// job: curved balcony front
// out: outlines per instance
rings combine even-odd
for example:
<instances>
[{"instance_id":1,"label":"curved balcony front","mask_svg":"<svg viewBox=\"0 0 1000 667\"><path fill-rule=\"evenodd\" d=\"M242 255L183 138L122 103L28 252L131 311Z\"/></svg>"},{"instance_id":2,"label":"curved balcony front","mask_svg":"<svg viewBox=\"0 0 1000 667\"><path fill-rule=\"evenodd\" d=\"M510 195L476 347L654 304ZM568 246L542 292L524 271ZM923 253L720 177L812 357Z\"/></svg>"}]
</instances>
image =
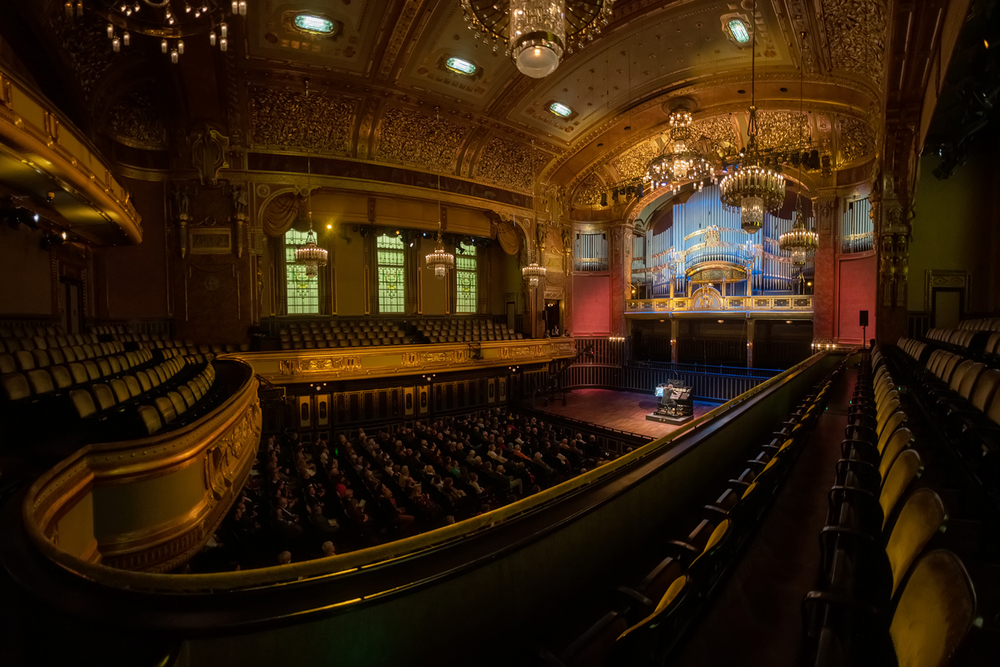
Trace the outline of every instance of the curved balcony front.
<instances>
[{"instance_id":1,"label":"curved balcony front","mask_svg":"<svg viewBox=\"0 0 1000 667\"><path fill-rule=\"evenodd\" d=\"M216 382L232 389L229 398L203 418L181 428L137 440L92 444L83 447L40 476L29 489L23 505L24 524L30 537L45 556L73 570L82 565L154 572L169 571L200 550L218 525L245 481L255 459L261 430L261 411L257 393L258 383L249 364L236 360L215 360Z\"/></svg>"}]
</instances>

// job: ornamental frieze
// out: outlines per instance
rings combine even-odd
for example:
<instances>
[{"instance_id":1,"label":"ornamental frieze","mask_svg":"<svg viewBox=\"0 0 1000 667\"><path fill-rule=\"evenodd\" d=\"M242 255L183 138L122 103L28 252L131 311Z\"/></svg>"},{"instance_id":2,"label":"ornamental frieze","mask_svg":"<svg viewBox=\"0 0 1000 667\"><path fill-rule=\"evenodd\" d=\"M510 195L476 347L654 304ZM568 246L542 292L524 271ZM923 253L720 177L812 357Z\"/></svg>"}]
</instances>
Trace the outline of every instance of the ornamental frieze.
<instances>
[{"instance_id":1,"label":"ornamental frieze","mask_svg":"<svg viewBox=\"0 0 1000 667\"><path fill-rule=\"evenodd\" d=\"M358 105L356 99L313 92L280 90L259 86L252 86L248 88L250 139L253 145L277 148L306 148L312 151L318 151L347 154L350 147L350 133Z\"/></svg>"},{"instance_id":2,"label":"ornamental frieze","mask_svg":"<svg viewBox=\"0 0 1000 667\"><path fill-rule=\"evenodd\" d=\"M866 77L880 88L883 74L886 36L886 0L822 0L823 20L833 67Z\"/></svg>"},{"instance_id":3,"label":"ornamental frieze","mask_svg":"<svg viewBox=\"0 0 1000 667\"><path fill-rule=\"evenodd\" d=\"M500 137L493 136L477 158L475 178L480 181L488 182L523 193L530 194L533 190L536 170L548 161L548 156L542 150L534 150L530 145Z\"/></svg>"},{"instance_id":4,"label":"ornamental frieze","mask_svg":"<svg viewBox=\"0 0 1000 667\"><path fill-rule=\"evenodd\" d=\"M446 119L391 107L383 111L378 130L374 158L379 161L412 164L428 169L442 171L453 171L459 150L470 129Z\"/></svg>"},{"instance_id":5,"label":"ornamental frieze","mask_svg":"<svg viewBox=\"0 0 1000 667\"><path fill-rule=\"evenodd\" d=\"M875 133L865 121L854 118L846 117L840 120L840 163L849 163L872 154L875 150Z\"/></svg>"}]
</instances>

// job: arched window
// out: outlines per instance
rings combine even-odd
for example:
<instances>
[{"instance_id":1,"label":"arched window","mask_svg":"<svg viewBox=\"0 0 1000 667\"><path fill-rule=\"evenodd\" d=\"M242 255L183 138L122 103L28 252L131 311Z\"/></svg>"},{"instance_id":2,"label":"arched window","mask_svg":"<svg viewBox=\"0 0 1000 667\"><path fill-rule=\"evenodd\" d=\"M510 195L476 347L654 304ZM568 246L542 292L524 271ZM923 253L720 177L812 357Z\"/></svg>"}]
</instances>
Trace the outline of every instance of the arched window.
<instances>
[{"instance_id":1,"label":"arched window","mask_svg":"<svg viewBox=\"0 0 1000 667\"><path fill-rule=\"evenodd\" d=\"M306 244L307 233L290 230L284 234L286 282L287 314L320 314L319 285L319 278L306 278L305 267L296 263L295 258L295 250Z\"/></svg>"},{"instance_id":2,"label":"arched window","mask_svg":"<svg viewBox=\"0 0 1000 667\"><path fill-rule=\"evenodd\" d=\"M394 235L382 235L377 238L376 248L377 254L378 288L378 313L405 313L405 285L404 280L405 258L405 246L401 237Z\"/></svg>"},{"instance_id":3,"label":"arched window","mask_svg":"<svg viewBox=\"0 0 1000 667\"><path fill-rule=\"evenodd\" d=\"M459 243L456 248L456 313L477 313L478 290L476 246Z\"/></svg>"}]
</instances>

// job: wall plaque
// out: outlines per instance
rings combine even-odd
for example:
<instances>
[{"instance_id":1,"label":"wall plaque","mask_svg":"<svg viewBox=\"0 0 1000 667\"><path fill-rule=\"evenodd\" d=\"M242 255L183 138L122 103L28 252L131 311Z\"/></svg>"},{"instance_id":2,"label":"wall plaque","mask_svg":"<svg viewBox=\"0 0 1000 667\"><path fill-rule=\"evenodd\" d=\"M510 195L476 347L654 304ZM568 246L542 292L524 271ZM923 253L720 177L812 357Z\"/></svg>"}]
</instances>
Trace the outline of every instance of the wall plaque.
<instances>
[{"instance_id":1,"label":"wall plaque","mask_svg":"<svg viewBox=\"0 0 1000 667\"><path fill-rule=\"evenodd\" d=\"M230 228L211 227L201 228L189 228L190 254L231 254L232 237Z\"/></svg>"}]
</instances>

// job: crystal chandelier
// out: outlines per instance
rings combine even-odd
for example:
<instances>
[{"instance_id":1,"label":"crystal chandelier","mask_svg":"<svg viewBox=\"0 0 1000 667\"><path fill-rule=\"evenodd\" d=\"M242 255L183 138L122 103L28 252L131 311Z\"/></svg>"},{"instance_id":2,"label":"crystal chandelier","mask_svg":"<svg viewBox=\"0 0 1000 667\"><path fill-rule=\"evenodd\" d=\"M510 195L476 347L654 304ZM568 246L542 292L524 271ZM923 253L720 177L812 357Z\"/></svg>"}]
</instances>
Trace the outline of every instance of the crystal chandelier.
<instances>
[{"instance_id":1,"label":"crystal chandelier","mask_svg":"<svg viewBox=\"0 0 1000 667\"><path fill-rule=\"evenodd\" d=\"M792 229L779 237L779 246L781 250L791 254L793 265L802 266L816 253L819 245L818 233L807 228L806 220L801 207L800 199Z\"/></svg>"},{"instance_id":2,"label":"crystal chandelier","mask_svg":"<svg viewBox=\"0 0 1000 667\"><path fill-rule=\"evenodd\" d=\"M435 278L441 280L446 276L448 270L454 268L455 264L455 259L454 255L446 251L443 242L442 231L441 198L440 194L441 188L440 171L438 174L438 197L439 211L437 233L437 243L434 251L425 256L425 262L428 269L433 269ZM439 121L439 114L436 115Z\"/></svg>"},{"instance_id":3,"label":"crystal chandelier","mask_svg":"<svg viewBox=\"0 0 1000 667\"><path fill-rule=\"evenodd\" d=\"M494 53L498 48L498 42L506 43L506 54L512 58L519 71L532 78L542 78L552 73L557 68L564 53L572 54L574 50L593 38L610 19L614 0L461 0L466 21L476 37L492 43Z\"/></svg>"},{"instance_id":4,"label":"crystal chandelier","mask_svg":"<svg viewBox=\"0 0 1000 667\"><path fill-rule=\"evenodd\" d=\"M802 266L815 255L819 244L818 232L808 230L806 220L802 210L801 192L796 192L796 215L792 230L779 236L779 246L781 250L790 253L793 265ZM803 103L804 95L803 72L800 67L800 119L804 122ZM800 144L802 140L802 125L800 122ZM800 165L800 182L802 179L802 170Z\"/></svg>"},{"instance_id":5,"label":"crystal chandelier","mask_svg":"<svg viewBox=\"0 0 1000 667\"><path fill-rule=\"evenodd\" d=\"M735 172L726 176L720 183L720 194L722 203L730 210L739 210L741 217L741 228L750 235L761 229L763 225L765 211L780 207L784 201L785 179L781 174L769 168L762 166L757 143L757 125L755 99L755 55L756 45L754 28L754 38L751 49L752 61L751 104L749 109L748 140L744 158ZM756 0L754 0L753 11L756 16Z\"/></svg>"},{"instance_id":6,"label":"crystal chandelier","mask_svg":"<svg viewBox=\"0 0 1000 667\"><path fill-rule=\"evenodd\" d=\"M535 288L538 286L540 278L544 278L547 272L546 267L539 265L536 261L532 261L531 263L521 269L523 279L528 281L528 283L531 288Z\"/></svg>"},{"instance_id":7,"label":"crystal chandelier","mask_svg":"<svg viewBox=\"0 0 1000 667\"><path fill-rule=\"evenodd\" d=\"M93 11L108 21L107 34L114 52L131 45L133 35L143 35L159 39L161 52L169 57L172 63L178 63L185 50L185 39L197 35L206 35L211 46L217 46L223 52L228 51L229 27L226 21L227 12L235 17L246 17L248 0L119 0L87 0ZM79 17L83 12L83 0L73 0L63 3L68 18Z\"/></svg>"},{"instance_id":8,"label":"crystal chandelier","mask_svg":"<svg viewBox=\"0 0 1000 667\"><path fill-rule=\"evenodd\" d=\"M688 181L698 181L707 177L713 172L712 162L695 147L691 130L692 114L687 108L680 108L672 112L668 121L671 128L670 135L662 153L651 160L647 166L646 175L653 183L654 187L674 183L680 183Z\"/></svg>"},{"instance_id":9,"label":"crystal chandelier","mask_svg":"<svg viewBox=\"0 0 1000 667\"><path fill-rule=\"evenodd\" d=\"M309 226L305 244L295 250L295 263L305 266L305 274L308 279L318 276L318 269L328 265L328 251L324 248L317 246L316 235L313 229L311 203L311 189L309 189L307 214ZM307 180L311 175L311 164L307 158Z\"/></svg>"}]
</instances>

